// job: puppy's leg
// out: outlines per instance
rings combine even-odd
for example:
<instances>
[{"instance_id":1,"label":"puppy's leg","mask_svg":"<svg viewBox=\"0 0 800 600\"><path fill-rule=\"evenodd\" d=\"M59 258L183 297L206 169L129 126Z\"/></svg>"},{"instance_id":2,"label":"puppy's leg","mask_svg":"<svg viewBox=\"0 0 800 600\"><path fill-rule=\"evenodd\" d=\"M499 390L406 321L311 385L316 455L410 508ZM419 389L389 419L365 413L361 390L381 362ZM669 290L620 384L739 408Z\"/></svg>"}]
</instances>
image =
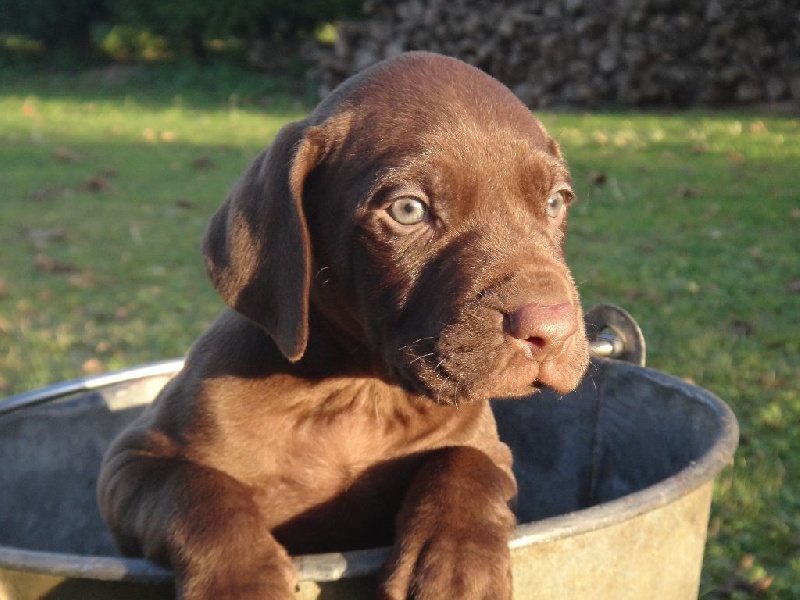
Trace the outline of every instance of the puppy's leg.
<instances>
[{"instance_id":1,"label":"puppy's leg","mask_svg":"<svg viewBox=\"0 0 800 600\"><path fill-rule=\"evenodd\" d=\"M185 600L218 600L224 598L243 600L287 600L294 597L296 574L289 556L268 531L256 506L250 489L222 473L184 460L148 457L133 451L122 451L110 457L104 466L100 486L100 501L106 519L124 553L143 555L157 562L169 564L175 573L177 598Z\"/></svg>"},{"instance_id":2,"label":"puppy's leg","mask_svg":"<svg viewBox=\"0 0 800 600\"><path fill-rule=\"evenodd\" d=\"M512 593L508 543L515 521L508 504L515 491L515 485L508 475L477 449L466 447L450 447L435 451L415 477L397 519L397 539L384 569L382 588L383 598L394 600L438 600L442 598L508 600Z\"/></svg>"}]
</instances>

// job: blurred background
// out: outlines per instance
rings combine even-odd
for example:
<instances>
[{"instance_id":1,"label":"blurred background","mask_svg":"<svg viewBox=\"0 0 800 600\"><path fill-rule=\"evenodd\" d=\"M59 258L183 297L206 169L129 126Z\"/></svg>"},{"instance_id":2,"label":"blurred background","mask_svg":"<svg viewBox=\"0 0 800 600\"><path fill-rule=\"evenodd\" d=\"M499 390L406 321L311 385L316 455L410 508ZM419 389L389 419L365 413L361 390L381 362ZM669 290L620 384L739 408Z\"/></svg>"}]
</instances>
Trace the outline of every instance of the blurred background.
<instances>
[{"instance_id":1,"label":"blurred background","mask_svg":"<svg viewBox=\"0 0 800 600\"><path fill-rule=\"evenodd\" d=\"M532 107L675 106L756 106L766 103L800 107L800 21L796 3L779 0L536 0L532 1L414 0L395 2L379 0L224 0L217 2L138 0L4 0L0 13L0 65L57 66L64 68L189 60L201 63L221 59L274 74L308 79L321 96L347 76L379 60L405 50L424 49L455 56L477 66L504 82Z\"/></svg>"},{"instance_id":2,"label":"blurred background","mask_svg":"<svg viewBox=\"0 0 800 600\"><path fill-rule=\"evenodd\" d=\"M405 50L424 49L456 56L495 75L535 111L567 155L579 200L572 209L566 252L586 308L603 301L622 305L639 321L647 340L649 366L697 383L728 401L740 421L741 439L734 465L716 483L700 596L707 599L800 598L800 191L800 4L794 0L233 0L0 0L0 397L66 380L182 355L222 307L205 274L198 246L209 218L239 174L285 123L302 117L340 81L367 65Z\"/></svg>"}]
</instances>

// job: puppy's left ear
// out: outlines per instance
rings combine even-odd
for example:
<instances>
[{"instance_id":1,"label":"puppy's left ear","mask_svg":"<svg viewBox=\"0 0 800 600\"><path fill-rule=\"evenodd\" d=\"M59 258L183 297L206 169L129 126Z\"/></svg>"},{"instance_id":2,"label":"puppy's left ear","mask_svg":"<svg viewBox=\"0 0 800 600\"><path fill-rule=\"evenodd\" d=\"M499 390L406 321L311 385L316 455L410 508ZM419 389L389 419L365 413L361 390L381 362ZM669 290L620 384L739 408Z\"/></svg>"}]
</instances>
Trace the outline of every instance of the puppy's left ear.
<instances>
[{"instance_id":1,"label":"puppy's left ear","mask_svg":"<svg viewBox=\"0 0 800 600\"><path fill-rule=\"evenodd\" d=\"M308 229L302 203L304 181L320 160L322 149L303 120L283 127L270 146L256 158L234 186L225 202L213 216L205 236L203 246L206 268L215 287L226 303L264 328L288 360L297 361L302 357L307 344L310 277L312 254Z\"/></svg>"}]
</instances>

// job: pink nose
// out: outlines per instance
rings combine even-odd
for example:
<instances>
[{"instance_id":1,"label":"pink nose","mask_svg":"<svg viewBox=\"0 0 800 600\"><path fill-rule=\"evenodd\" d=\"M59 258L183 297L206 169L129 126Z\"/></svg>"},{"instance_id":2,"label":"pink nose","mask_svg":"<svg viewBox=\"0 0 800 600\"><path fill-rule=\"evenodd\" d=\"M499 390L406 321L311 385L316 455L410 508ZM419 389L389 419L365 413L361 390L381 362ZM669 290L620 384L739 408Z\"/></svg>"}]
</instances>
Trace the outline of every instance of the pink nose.
<instances>
[{"instance_id":1,"label":"pink nose","mask_svg":"<svg viewBox=\"0 0 800 600\"><path fill-rule=\"evenodd\" d=\"M564 344L578 329L578 323L575 308L569 303L546 305L532 303L523 305L504 317L504 326L507 333L517 340L520 348L529 358L540 359L562 348Z\"/></svg>"}]
</instances>

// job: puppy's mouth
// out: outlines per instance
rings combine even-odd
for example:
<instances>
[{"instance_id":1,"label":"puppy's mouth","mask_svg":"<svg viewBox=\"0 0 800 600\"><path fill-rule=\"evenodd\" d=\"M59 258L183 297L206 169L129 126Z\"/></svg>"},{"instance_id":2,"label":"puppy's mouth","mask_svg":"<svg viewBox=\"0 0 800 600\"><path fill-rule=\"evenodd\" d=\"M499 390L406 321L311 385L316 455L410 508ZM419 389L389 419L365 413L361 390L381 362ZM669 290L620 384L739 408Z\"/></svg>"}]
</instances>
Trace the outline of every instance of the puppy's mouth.
<instances>
[{"instance_id":1,"label":"puppy's mouth","mask_svg":"<svg viewBox=\"0 0 800 600\"><path fill-rule=\"evenodd\" d=\"M541 340L534 339L521 341L503 328L503 321L508 317L494 310L483 310L468 315L457 323L443 327L438 336L432 336L401 345L387 361L390 373L399 384L410 391L427 396L440 405L456 405L502 397L519 397L533 394L545 387L553 388L557 393L565 394L575 389L582 378L588 363L588 346L582 324L561 342L558 348L545 353L540 352Z\"/></svg>"}]
</instances>

